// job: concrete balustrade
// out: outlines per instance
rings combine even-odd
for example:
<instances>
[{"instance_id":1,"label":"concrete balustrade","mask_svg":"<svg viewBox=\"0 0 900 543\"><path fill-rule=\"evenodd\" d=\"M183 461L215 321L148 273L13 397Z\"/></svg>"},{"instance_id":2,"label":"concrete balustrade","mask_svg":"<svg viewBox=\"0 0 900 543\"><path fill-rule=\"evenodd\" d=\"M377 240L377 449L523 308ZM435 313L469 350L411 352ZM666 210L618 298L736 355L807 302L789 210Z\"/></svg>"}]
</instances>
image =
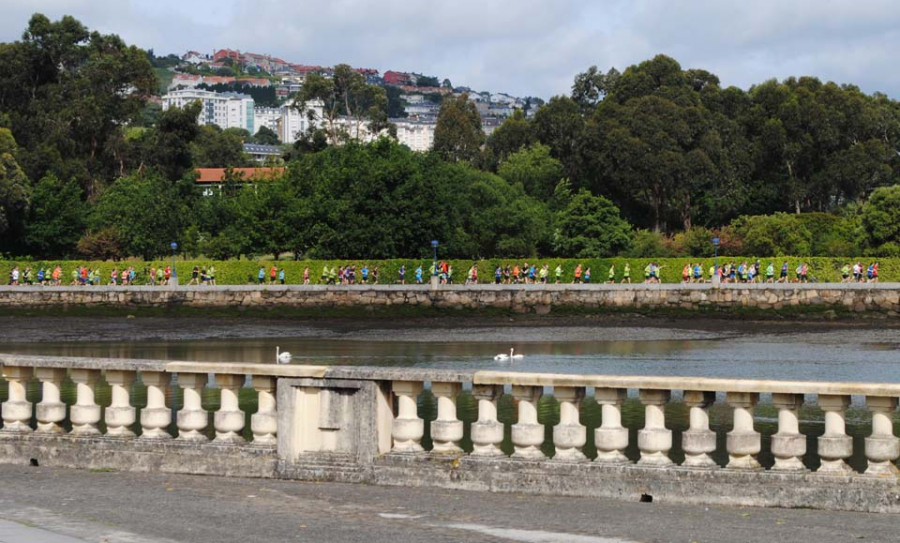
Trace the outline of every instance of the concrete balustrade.
<instances>
[{"instance_id":1,"label":"concrete balustrade","mask_svg":"<svg viewBox=\"0 0 900 543\"><path fill-rule=\"evenodd\" d=\"M494 385L473 385L473 396L478 402L478 420L471 425L471 437L473 444L472 456L479 456L494 457L503 455L500 445L504 436L504 425L497 420L497 402L502 393L502 386Z\"/></svg>"},{"instance_id":2,"label":"concrete balustrade","mask_svg":"<svg viewBox=\"0 0 900 543\"><path fill-rule=\"evenodd\" d=\"M850 397L846 395L819 395L818 402L820 408L825 412L825 434L818 438L818 453L822 463L817 473L824 474L844 474L852 470L844 460L852 456L852 438L846 434L845 425L845 410L850 402Z\"/></svg>"},{"instance_id":3,"label":"concrete balustrade","mask_svg":"<svg viewBox=\"0 0 900 543\"><path fill-rule=\"evenodd\" d=\"M436 485L586 495L615 495L627 489L684 500L699 495L716 503L900 511L894 496L900 495L897 460L900 455L900 440L894 433L900 384L799 382L665 377L542 374L506 372L254 364L229 364L36 357L0 354L8 395L2 406L3 429L0 433L0 462L36 459L50 464L121 469L154 469L200 473ZM821 466L812 473L804 467L808 436L802 433L798 414L807 394L815 397L824 414L824 434L816 439ZM872 418L872 431L856 454L844 420L851 396L864 397ZM764 470L758 460L764 444L754 415L762 394L778 410L777 431L769 437L772 467ZM679 434L684 460L677 466L672 453L675 431L667 427L666 408L678 392L689 414L689 426ZM423 451L425 421L419 416L418 399L429 382L437 417L431 424L431 451ZM136 418L130 390L138 375L147 387L147 406L140 411L141 439L130 439ZM257 409L250 419L251 443L243 439L245 415L238 400L247 379L257 394ZM222 398L211 429L200 399L211 374ZM467 423L457 414L457 401L468 383L477 404L477 420ZM710 411L721 393L731 409L731 428L711 427ZM166 395L174 377L185 396L176 418L177 440L169 440L173 412ZM590 388L602 414L599 426L586 427L579 409ZM540 398L551 390L559 405L559 421L551 428L538 420L538 407L552 408ZM511 394L518 420L508 426L498 420L498 402L506 389ZM629 395L640 400L644 423L623 424L623 408ZM94 389L101 376L111 385L109 408L99 406ZM35 409L26 397L26 385L33 375L40 382L41 398ZM60 394L67 375L75 386L74 402L68 410ZM551 439L556 454L549 460L541 450L545 440ZM462 448L465 425L470 424L471 452ZM513 449L510 458L501 448L507 428ZM740 496L716 494L716 489L741 489ZM596 456L587 447L587 431L593 431ZM639 451L637 462L628 461L625 451ZM724 434L725 448L718 447L716 429ZM67 413L73 429L64 432ZM863 453L868 465L858 463Z\"/></svg>"},{"instance_id":4,"label":"concrete balustrade","mask_svg":"<svg viewBox=\"0 0 900 543\"><path fill-rule=\"evenodd\" d=\"M397 415L393 422L392 429L392 434L394 442L392 451L402 453L414 453L423 451L421 440L424 435L424 420L418 417L417 398L423 389L423 384L419 382L398 381L393 383L393 392L397 400Z\"/></svg>"},{"instance_id":5,"label":"concrete balustrade","mask_svg":"<svg viewBox=\"0 0 900 543\"><path fill-rule=\"evenodd\" d=\"M626 398L626 389L617 388L596 388L595 393L595 399L601 406L601 426L595 430L595 443L597 451L596 462L601 463L619 464L629 462L624 452L628 444L628 430L622 426L621 408Z\"/></svg>"},{"instance_id":6,"label":"concrete balustrade","mask_svg":"<svg viewBox=\"0 0 900 543\"><path fill-rule=\"evenodd\" d=\"M73 369L70 373L71 378L76 384L76 403L70 408L70 417L72 424L72 434L88 436L97 435L101 432L97 427L101 417L101 408L95 401L94 388L100 376L100 370L82 369Z\"/></svg>"},{"instance_id":7,"label":"concrete balustrade","mask_svg":"<svg viewBox=\"0 0 900 543\"><path fill-rule=\"evenodd\" d=\"M66 376L66 370L62 368L51 368L39 367L34 369L34 375L41 383L42 390L41 399L36 408L37 427L35 431L44 434L62 434L64 431L61 424L66 418L67 407L61 400L61 389L62 383Z\"/></svg>"},{"instance_id":8,"label":"concrete balustrade","mask_svg":"<svg viewBox=\"0 0 900 543\"><path fill-rule=\"evenodd\" d=\"M672 447L672 431L665 427L665 418L664 407L670 398L670 392L663 390L640 390L640 401L645 407L645 426L638 433L638 447L641 452L641 457L638 463L643 465L660 466L667 466L672 464L672 460L667 456Z\"/></svg>"},{"instance_id":9,"label":"concrete balustrade","mask_svg":"<svg viewBox=\"0 0 900 543\"><path fill-rule=\"evenodd\" d=\"M207 374L181 373L178 377L178 385L183 389L183 404L176 417L179 440L203 442L208 440L205 433L208 423L208 412L202 408L202 391L207 381Z\"/></svg>"},{"instance_id":10,"label":"concrete balustrade","mask_svg":"<svg viewBox=\"0 0 900 543\"><path fill-rule=\"evenodd\" d=\"M253 444L259 446L272 446L276 444L277 426L276 398L273 394L276 379L269 376L254 375L252 379L252 385L258 394L258 411L251 416L251 430L253 434Z\"/></svg>"},{"instance_id":11,"label":"concrete balustrade","mask_svg":"<svg viewBox=\"0 0 900 543\"><path fill-rule=\"evenodd\" d=\"M761 450L761 436L759 432L755 431L753 417L754 409L759 400L759 394L742 392L727 392L727 402L734 408L733 415L733 429L727 433L726 446L729 457L728 468L739 469L757 469L761 466L757 460L757 456Z\"/></svg>"},{"instance_id":12,"label":"concrete balustrade","mask_svg":"<svg viewBox=\"0 0 900 543\"><path fill-rule=\"evenodd\" d=\"M437 400L437 419L431 423L431 435L433 442L433 452L455 454L463 452L458 443L463 438L463 422L457 419L456 399L461 389L460 383L452 383L434 382L431 389Z\"/></svg>"},{"instance_id":13,"label":"concrete balustrade","mask_svg":"<svg viewBox=\"0 0 900 543\"><path fill-rule=\"evenodd\" d=\"M806 452L806 437L799 433L799 420L798 413L803 401L803 396L799 394L773 394L772 400L773 404L778 410L778 432L771 437L771 450L775 459L772 469L778 471L793 471L806 469L801 459Z\"/></svg>"},{"instance_id":14,"label":"concrete balustrade","mask_svg":"<svg viewBox=\"0 0 900 543\"><path fill-rule=\"evenodd\" d=\"M541 449L544 439L544 426L538 423L538 402L542 394L542 387L536 386L530 386L512 385L512 396L518 403L518 422L512 425L511 432L512 441L514 448L513 458L532 460L540 460L546 458Z\"/></svg>"},{"instance_id":15,"label":"concrete balustrade","mask_svg":"<svg viewBox=\"0 0 900 543\"><path fill-rule=\"evenodd\" d=\"M587 461L582 449L586 443L587 431L586 427L580 423L579 410L581 401L584 397L585 391L583 387L556 387L553 394L560 403L560 422L553 429L553 441L556 448L555 460L566 461Z\"/></svg>"},{"instance_id":16,"label":"concrete balustrade","mask_svg":"<svg viewBox=\"0 0 900 543\"><path fill-rule=\"evenodd\" d=\"M716 449L716 435L709 427L709 418L708 409L715 401L715 394L710 392L692 391L684 391L683 401L690 409L689 417L690 421L689 429L682 434L682 445L685 455L685 459L683 465L698 468L712 468L717 466L710 456Z\"/></svg>"}]
</instances>

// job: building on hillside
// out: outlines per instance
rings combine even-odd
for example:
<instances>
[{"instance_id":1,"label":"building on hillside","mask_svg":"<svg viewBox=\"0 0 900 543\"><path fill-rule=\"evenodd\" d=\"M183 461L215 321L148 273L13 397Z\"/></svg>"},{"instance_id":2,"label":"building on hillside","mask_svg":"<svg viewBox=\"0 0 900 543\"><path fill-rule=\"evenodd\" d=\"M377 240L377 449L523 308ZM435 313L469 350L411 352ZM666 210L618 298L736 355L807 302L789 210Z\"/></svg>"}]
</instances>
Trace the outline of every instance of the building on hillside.
<instances>
[{"instance_id":1,"label":"building on hillside","mask_svg":"<svg viewBox=\"0 0 900 543\"><path fill-rule=\"evenodd\" d=\"M181 57L183 61L189 64L196 65L212 62L212 58L208 55L202 54L196 51L189 51Z\"/></svg>"},{"instance_id":2,"label":"building on hillside","mask_svg":"<svg viewBox=\"0 0 900 543\"><path fill-rule=\"evenodd\" d=\"M164 110L173 107L182 108L196 101L200 101L203 107L198 117L198 123L202 125L216 125L223 129L232 128L242 128L252 134L256 132L254 120L254 100L249 96L236 93L218 93L210 91L195 89L181 89L171 91L163 96L162 105Z\"/></svg>"},{"instance_id":3,"label":"building on hillside","mask_svg":"<svg viewBox=\"0 0 900 543\"><path fill-rule=\"evenodd\" d=\"M505 120L504 118L494 117L482 117L482 129L486 136L490 136Z\"/></svg>"},{"instance_id":4,"label":"building on hillside","mask_svg":"<svg viewBox=\"0 0 900 543\"><path fill-rule=\"evenodd\" d=\"M284 176L286 171L286 167L259 167L251 168L234 168L230 169L233 180L238 183L256 183L276 180ZM196 171L195 185L203 186L202 193L205 196L210 196L225 183L229 169L223 168L197 168Z\"/></svg>"},{"instance_id":5,"label":"building on hillside","mask_svg":"<svg viewBox=\"0 0 900 543\"><path fill-rule=\"evenodd\" d=\"M276 108L266 107L256 107L254 113L257 132L264 125L277 134L281 142L288 144L294 143L302 133L307 131L310 127L320 124L323 114L323 104L318 101L313 101L307 104L306 110L302 113L295 107L287 105ZM313 120L308 119L311 111Z\"/></svg>"},{"instance_id":6,"label":"building on hillside","mask_svg":"<svg viewBox=\"0 0 900 543\"><path fill-rule=\"evenodd\" d=\"M389 120L396 126L397 134L397 139L399 143L405 145L414 151L421 152L425 152L432 149L434 141L434 131L436 126L436 122L434 118L396 118Z\"/></svg>"},{"instance_id":7,"label":"building on hillside","mask_svg":"<svg viewBox=\"0 0 900 543\"><path fill-rule=\"evenodd\" d=\"M402 86L414 85L415 83L411 75L407 73L391 71L385 72L382 77L384 84Z\"/></svg>"},{"instance_id":8,"label":"building on hillside","mask_svg":"<svg viewBox=\"0 0 900 543\"><path fill-rule=\"evenodd\" d=\"M257 162L262 163L269 161L280 161L283 155L283 151L282 147L274 145L267 145L251 143L245 143L243 146L243 151Z\"/></svg>"},{"instance_id":9,"label":"building on hillside","mask_svg":"<svg viewBox=\"0 0 900 543\"><path fill-rule=\"evenodd\" d=\"M404 110L407 115L412 116L429 115L429 116L438 114L440 109L440 105L430 101L423 101L416 103L408 103L404 106Z\"/></svg>"}]
</instances>

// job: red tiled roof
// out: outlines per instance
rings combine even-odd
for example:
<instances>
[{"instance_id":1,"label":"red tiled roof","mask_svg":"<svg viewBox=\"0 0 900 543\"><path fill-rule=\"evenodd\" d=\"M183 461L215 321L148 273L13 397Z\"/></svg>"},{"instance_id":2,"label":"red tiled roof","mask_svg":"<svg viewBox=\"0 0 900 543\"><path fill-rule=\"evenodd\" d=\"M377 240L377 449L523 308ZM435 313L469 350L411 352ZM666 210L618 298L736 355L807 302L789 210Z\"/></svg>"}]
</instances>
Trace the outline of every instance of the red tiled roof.
<instances>
[{"instance_id":1,"label":"red tiled roof","mask_svg":"<svg viewBox=\"0 0 900 543\"><path fill-rule=\"evenodd\" d=\"M267 167L251 168L232 168L235 178L245 182L276 179L284 175L285 167ZM220 183L224 181L226 173L226 168L197 168L197 177L195 183L201 184L212 183Z\"/></svg>"}]
</instances>

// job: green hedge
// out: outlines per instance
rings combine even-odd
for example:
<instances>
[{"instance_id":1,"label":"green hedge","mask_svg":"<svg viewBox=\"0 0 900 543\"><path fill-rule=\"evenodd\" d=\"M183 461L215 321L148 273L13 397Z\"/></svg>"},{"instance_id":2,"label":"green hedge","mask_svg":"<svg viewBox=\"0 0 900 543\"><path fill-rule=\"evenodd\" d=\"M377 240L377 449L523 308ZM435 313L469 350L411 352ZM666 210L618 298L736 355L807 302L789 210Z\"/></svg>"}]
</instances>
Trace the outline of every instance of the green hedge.
<instances>
[{"instance_id":1,"label":"green hedge","mask_svg":"<svg viewBox=\"0 0 900 543\"><path fill-rule=\"evenodd\" d=\"M399 266L406 264L406 283L414 283L415 267L422 265L425 282L430 274L431 260L394 259L390 260L350 260L268 261L236 260L222 261L200 260L177 261L177 268L180 284L189 282L193 266L215 266L217 284L245 284L256 281L259 265L265 266L267 281L271 266L275 265L285 270L286 284L302 284L303 269L309 267L311 283L319 285L323 266L357 265L357 279L360 279L359 269L366 263L371 268L378 266L380 284L397 283ZM550 282L554 281L554 270L559 263L563 269L563 282L572 282L574 269L579 262L584 269L591 268L591 283L601 283L606 281L610 264L616 264L616 282L621 281L624 264L630 261L632 282L642 282L644 266L652 259L642 258L616 258L598 259L524 259L530 264L550 264ZM137 272L137 284L147 283L146 271L153 267L165 266L172 261L135 261L113 262L83 261L40 261L0 261L0 266L6 273L3 284L8 282L10 270L17 264L23 272L26 265L35 269L42 267L51 269L59 264L63 271L63 284L71 283L71 271L78 266L86 266L92 269L99 269L102 284L107 284L111 269L134 265ZM777 276L782 262L788 260L791 279L800 261L808 262L810 276L821 282L839 282L841 266L858 260L866 267L871 259L848 259L832 257L781 257L776 259L760 258L763 273L769 262L774 262ZM707 279L709 269L713 264L713 258L662 258L652 260L662 265L661 276L663 282L676 283L681 281L681 271L686 262L701 262ZM493 282L496 265L524 264L520 259L490 259L478 261L479 283ZM900 258L878 259L881 281L900 281ZM473 262L469 260L451 260L454 283L463 283L467 272ZM755 257L719 258L720 267L728 262L755 262Z\"/></svg>"}]
</instances>

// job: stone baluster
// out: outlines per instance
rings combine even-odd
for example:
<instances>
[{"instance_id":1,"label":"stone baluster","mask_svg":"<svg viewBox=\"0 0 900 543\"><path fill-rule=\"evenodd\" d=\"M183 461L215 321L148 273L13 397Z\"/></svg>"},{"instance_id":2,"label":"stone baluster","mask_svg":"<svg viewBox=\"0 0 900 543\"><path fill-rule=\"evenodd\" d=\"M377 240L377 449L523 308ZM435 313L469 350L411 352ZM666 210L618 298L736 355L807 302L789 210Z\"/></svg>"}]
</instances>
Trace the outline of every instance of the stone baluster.
<instances>
[{"instance_id":1,"label":"stone baluster","mask_svg":"<svg viewBox=\"0 0 900 543\"><path fill-rule=\"evenodd\" d=\"M595 429L595 441L597 452L596 462L605 463L627 463L629 459L623 454L628 444L628 429L623 427L621 423L621 408L626 398L626 389L597 388L595 392L595 400L601 405L602 425Z\"/></svg>"},{"instance_id":2,"label":"stone baluster","mask_svg":"<svg viewBox=\"0 0 900 543\"><path fill-rule=\"evenodd\" d=\"M107 427L107 436L130 438L135 436L130 427L136 422L135 409L131 404L131 387L135 379L135 371L108 370L106 374L106 380L111 387L111 403L104 413L104 417Z\"/></svg>"},{"instance_id":3,"label":"stone baluster","mask_svg":"<svg viewBox=\"0 0 900 543\"><path fill-rule=\"evenodd\" d=\"M253 444L261 446L275 445L277 441L277 420L276 399L273 393L275 389L276 378L267 376L252 376L252 386L258 393L258 411L251 416L251 430L253 434Z\"/></svg>"},{"instance_id":4,"label":"stone baluster","mask_svg":"<svg viewBox=\"0 0 900 543\"><path fill-rule=\"evenodd\" d=\"M422 452L421 440L424 435L424 421L418 417L417 408L417 397L422 391L423 386L421 382L403 381L393 381L392 389L397 398L398 413L392 424L392 436L394 441L392 452L409 453Z\"/></svg>"},{"instance_id":5,"label":"stone baluster","mask_svg":"<svg viewBox=\"0 0 900 543\"><path fill-rule=\"evenodd\" d=\"M819 407L825 412L825 433L818 438L818 453L822 463L817 473L828 474L843 474L852 471L844 460L852 455L852 438L845 432L845 409L849 405L850 397L845 395L824 395L820 394L818 398Z\"/></svg>"},{"instance_id":6,"label":"stone baluster","mask_svg":"<svg viewBox=\"0 0 900 543\"><path fill-rule=\"evenodd\" d=\"M537 460L544 459L545 455L540 448L544 440L544 426L538 423L537 405L542 393L542 386L525 386L513 385L512 390L512 395L518 402L518 422L511 427L511 436L514 449L513 458Z\"/></svg>"},{"instance_id":7,"label":"stone baluster","mask_svg":"<svg viewBox=\"0 0 900 543\"><path fill-rule=\"evenodd\" d=\"M8 398L0 408L0 415L4 424L2 431L8 433L26 433L32 431L30 424L32 413L32 404L26 400L26 384L32 373L31 367L3 366L2 375L8 383Z\"/></svg>"},{"instance_id":8,"label":"stone baluster","mask_svg":"<svg viewBox=\"0 0 900 543\"><path fill-rule=\"evenodd\" d=\"M215 442L222 443L243 443L244 439L241 434L245 424L245 413L239 409L238 393L245 381L245 377L241 375L229 374L216 374L216 383L220 388L220 409L215 413L214 424L216 433Z\"/></svg>"},{"instance_id":9,"label":"stone baluster","mask_svg":"<svg viewBox=\"0 0 900 543\"><path fill-rule=\"evenodd\" d=\"M754 409L759 399L759 393L727 392L727 401L733 408L733 429L726 436L726 447L729 457L728 468L737 469L758 469L760 466L756 458L761 449L761 436L754 428Z\"/></svg>"},{"instance_id":10,"label":"stone baluster","mask_svg":"<svg viewBox=\"0 0 900 543\"><path fill-rule=\"evenodd\" d=\"M97 427L101 417L101 408L95 401L94 387L100 375L100 371L92 369L72 369L69 376L76 385L76 403L70 408L70 417L72 424L72 434L85 436L96 435L100 433Z\"/></svg>"},{"instance_id":11,"label":"stone baluster","mask_svg":"<svg viewBox=\"0 0 900 543\"><path fill-rule=\"evenodd\" d=\"M689 419L689 429L682 434L682 445L685 455L683 466L703 468L717 467L710 455L716 448L716 433L710 430L708 409L715 401L715 392L684 391L684 403L690 408Z\"/></svg>"},{"instance_id":12,"label":"stone baluster","mask_svg":"<svg viewBox=\"0 0 900 543\"><path fill-rule=\"evenodd\" d=\"M458 443L463 438L463 422L457 419L456 399L461 390L461 383L439 382L434 382L431 389L437 400L437 419L431 423L431 434L433 441L433 453L450 453L454 454L463 452Z\"/></svg>"},{"instance_id":13,"label":"stone baluster","mask_svg":"<svg viewBox=\"0 0 900 543\"><path fill-rule=\"evenodd\" d=\"M805 470L802 459L806 452L806 437L799 432L799 421L798 412L803 402L803 394L773 393L772 398L773 404L778 410L778 431L771 438L771 449L774 459L773 470L786 471Z\"/></svg>"},{"instance_id":14,"label":"stone baluster","mask_svg":"<svg viewBox=\"0 0 900 543\"><path fill-rule=\"evenodd\" d=\"M867 475L894 476L898 475L898 469L893 463L900 455L900 439L894 436L893 430L892 415L897 408L898 402L897 398L891 397L867 397L867 405L872 414L872 434L865 439L865 450L868 461Z\"/></svg>"},{"instance_id":15,"label":"stone baluster","mask_svg":"<svg viewBox=\"0 0 900 543\"><path fill-rule=\"evenodd\" d=\"M207 374L180 373L178 377L178 385L183 389L183 406L177 413L176 420L178 431L178 440L204 442L208 440L205 431L208 424L208 412L202 408L202 391L208 379Z\"/></svg>"},{"instance_id":16,"label":"stone baluster","mask_svg":"<svg viewBox=\"0 0 900 543\"><path fill-rule=\"evenodd\" d=\"M585 389L580 387L554 387L554 396L560 403L560 421L553 429L553 440L556 452L553 460L566 461L587 461L582 449L586 443L586 427L580 423L579 408L585 393Z\"/></svg>"},{"instance_id":17,"label":"stone baluster","mask_svg":"<svg viewBox=\"0 0 900 543\"><path fill-rule=\"evenodd\" d=\"M497 402L503 390L501 385L473 385L473 396L478 402L478 420L471 425L471 437L473 444L472 456L500 456L504 453L500 448L504 435L504 425L497 420Z\"/></svg>"},{"instance_id":18,"label":"stone baluster","mask_svg":"<svg viewBox=\"0 0 900 543\"><path fill-rule=\"evenodd\" d=\"M168 373L151 371L141 373L142 381L147 387L147 406L141 410L140 419L142 430L141 439L169 439L173 437L166 431L171 422L171 413L165 402L166 394L171 378Z\"/></svg>"},{"instance_id":19,"label":"stone baluster","mask_svg":"<svg viewBox=\"0 0 900 543\"><path fill-rule=\"evenodd\" d=\"M645 427L638 431L638 446L641 453L641 457L638 463L642 465L661 466L672 465L672 460L667 456L672 447L672 432L665 427L665 420L664 407L672 394L667 390L640 390L640 399L645 407Z\"/></svg>"},{"instance_id":20,"label":"stone baluster","mask_svg":"<svg viewBox=\"0 0 900 543\"><path fill-rule=\"evenodd\" d=\"M49 434L60 434L65 432L60 423L66 419L66 406L61 400L61 386L66 374L66 368L34 368L34 375L42 382L42 391L41 400L36 406L37 428L35 432Z\"/></svg>"}]
</instances>

